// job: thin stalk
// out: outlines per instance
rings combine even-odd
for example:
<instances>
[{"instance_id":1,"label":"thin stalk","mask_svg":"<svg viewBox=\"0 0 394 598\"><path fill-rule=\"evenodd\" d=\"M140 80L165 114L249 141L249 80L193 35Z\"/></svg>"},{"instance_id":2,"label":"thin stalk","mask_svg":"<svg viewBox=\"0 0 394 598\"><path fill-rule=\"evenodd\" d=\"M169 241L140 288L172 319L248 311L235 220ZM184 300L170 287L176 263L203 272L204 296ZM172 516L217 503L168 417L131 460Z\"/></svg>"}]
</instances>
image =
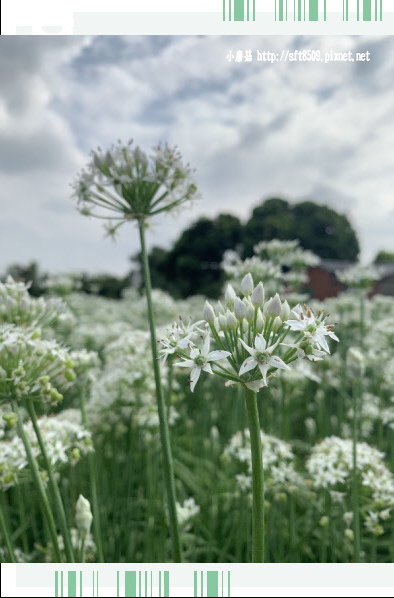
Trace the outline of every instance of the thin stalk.
<instances>
[{"instance_id":1,"label":"thin stalk","mask_svg":"<svg viewBox=\"0 0 394 598\"><path fill-rule=\"evenodd\" d=\"M17 426L19 435L22 440L25 449L28 462L36 489L39 495L41 507L48 526L49 532L53 546L54 554L56 561L60 563L63 562L59 547L56 527L52 511L40 473L37 462L33 454L30 442L25 430L24 429L18 405L15 400L11 400L12 410L17 414Z\"/></svg>"},{"instance_id":2,"label":"thin stalk","mask_svg":"<svg viewBox=\"0 0 394 598\"><path fill-rule=\"evenodd\" d=\"M17 561L15 557L11 539L5 519L3 513L4 500L5 500L4 494L2 493L0 508L0 526L4 541L8 551L11 564L12 563L16 563Z\"/></svg>"},{"instance_id":3,"label":"thin stalk","mask_svg":"<svg viewBox=\"0 0 394 598\"><path fill-rule=\"evenodd\" d=\"M18 505L21 524L21 533L23 549L25 553L29 553L29 544L27 534L28 524L26 514L26 507L24 499L22 495L21 487L18 483L15 489L17 495L17 499Z\"/></svg>"},{"instance_id":4,"label":"thin stalk","mask_svg":"<svg viewBox=\"0 0 394 598\"><path fill-rule=\"evenodd\" d=\"M48 457L45 445L37 420L37 416L32 401L26 401L27 409L32 422L43 459L45 468L48 474L50 484L53 494L55 504L59 520L60 527L64 542L64 546L67 562L74 563L75 559L65 512L63 503L50 460Z\"/></svg>"},{"instance_id":5,"label":"thin stalk","mask_svg":"<svg viewBox=\"0 0 394 598\"><path fill-rule=\"evenodd\" d=\"M98 498L96 472L96 452L88 452L88 462L90 483L92 504L93 524L93 529L97 550L98 561L103 564L104 558L101 530L99 505ZM82 424L87 428L87 420L84 399L84 394L81 390L80 397L80 404Z\"/></svg>"},{"instance_id":6,"label":"thin stalk","mask_svg":"<svg viewBox=\"0 0 394 598\"><path fill-rule=\"evenodd\" d=\"M253 497L252 518L252 563L264 563L264 483L263 460L259 414L257 406L257 394L245 387L245 394L248 417L251 447L252 465L252 493Z\"/></svg>"},{"instance_id":7,"label":"thin stalk","mask_svg":"<svg viewBox=\"0 0 394 598\"><path fill-rule=\"evenodd\" d=\"M354 559L356 563L360 562L361 543L360 536L360 526L359 503L359 493L357 469L357 446L359 422L359 399L360 383L355 381L353 384L353 435L353 460L352 483L353 516L354 532Z\"/></svg>"},{"instance_id":8,"label":"thin stalk","mask_svg":"<svg viewBox=\"0 0 394 598\"><path fill-rule=\"evenodd\" d=\"M176 502L175 485L173 463L168 423L166 415L166 406L161 381L156 340L155 324L153 306L151 292L151 285L150 272L145 240L145 224L143 219L139 219L139 228L143 271L148 311L148 315L151 339L152 356L157 398L161 440L164 465L164 475L166 483L167 496L168 500L169 518L173 546L174 562L181 562L181 550L176 508Z\"/></svg>"},{"instance_id":9,"label":"thin stalk","mask_svg":"<svg viewBox=\"0 0 394 598\"><path fill-rule=\"evenodd\" d=\"M83 565L85 562L85 535L82 535L81 541L80 552L80 561Z\"/></svg>"}]
</instances>

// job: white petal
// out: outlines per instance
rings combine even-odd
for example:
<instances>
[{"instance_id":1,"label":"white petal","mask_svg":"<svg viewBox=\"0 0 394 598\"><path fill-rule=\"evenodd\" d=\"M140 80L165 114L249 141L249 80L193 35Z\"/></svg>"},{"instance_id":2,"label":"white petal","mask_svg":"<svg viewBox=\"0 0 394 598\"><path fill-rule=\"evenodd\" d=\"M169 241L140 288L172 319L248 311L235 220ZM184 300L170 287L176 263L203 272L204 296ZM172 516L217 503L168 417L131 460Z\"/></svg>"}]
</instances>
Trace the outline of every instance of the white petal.
<instances>
[{"instance_id":1,"label":"white petal","mask_svg":"<svg viewBox=\"0 0 394 598\"><path fill-rule=\"evenodd\" d=\"M320 345L320 347L326 351L328 353L330 353L330 350L326 340L323 335L317 334L316 333L315 338L316 342Z\"/></svg>"},{"instance_id":2,"label":"white petal","mask_svg":"<svg viewBox=\"0 0 394 598\"><path fill-rule=\"evenodd\" d=\"M257 366L257 361L253 358L255 357L248 357L243 363L239 371L239 375L241 375L253 369Z\"/></svg>"},{"instance_id":3,"label":"white petal","mask_svg":"<svg viewBox=\"0 0 394 598\"><path fill-rule=\"evenodd\" d=\"M254 356L255 352L255 350L254 349L249 347L240 337L239 340L244 347L249 353L250 355Z\"/></svg>"},{"instance_id":4,"label":"white petal","mask_svg":"<svg viewBox=\"0 0 394 598\"><path fill-rule=\"evenodd\" d=\"M201 368L195 367L194 367L191 373L190 378L190 388L193 393L194 391L194 389L197 382L200 376L201 370Z\"/></svg>"},{"instance_id":5,"label":"white petal","mask_svg":"<svg viewBox=\"0 0 394 598\"><path fill-rule=\"evenodd\" d=\"M210 346L210 334L207 334L207 335L204 341L203 347L200 353L206 357L208 355Z\"/></svg>"},{"instance_id":6,"label":"white petal","mask_svg":"<svg viewBox=\"0 0 394 598\"><path fill-rule=\"evenodd\" d=\"M210 352L207 356L207 361L217 361L225 358L231 355L231 353L227 351L217 350L219 351L214 351Z\"/></svg>"},{"instance_id":7,"label":"white petal","mask_svg":"<svg viewBox=\"0 0 394 598\"><path fill-rule=\"evenodd\" d=\"M282 359L277 356L274 356L270 358L268 362L270 366L275 367L281 369L285 369L289 370L291 369Z\"/></svg>"},{"instance_id":8,"label":"white petal","mask_svg":"<svg viewBox=\"0 0 394 598\"><path fill-rule=\"evenodd\" d=\"M265 385L267 385L266 375L268 370L268 365L264 365L259 363L258 366L262 375Z\"/></svg>"},{"instance_id":9,"label":"white petal","mask_svg":"<svg viewBox=\"0 0 394 598\"><path fill-rule=\"evenodd\" d=\"M206 364L206 365L202 367L202 369L203 371L208 373L213 374L211 367L209 363Z\"/></svg>"},{"instance_id":10,"label":"white petal","mask_svg":"<svg viewBox=\"0 0 394 598\"><path fill-rule=\"evenodd\" d=\"M264 335L258 334L257 335L255 339L255 347L258 351L262 353L265 351L266 347L266 342L263 336Z\"/></svg>"},{"instance_id":11,"label":"white petal","mask_svg":"<svg viewBox=\"0 0 394 598\"><path fill-rule=\"evenodd\" d=\"M199 349L195 347L192 347L190 352L190 356L193 360L198 357L201 353Z\"/></svg>"},{"instance_id":12,"label":"white petal","mask_svg":"<svg viewBox=\"0 0 394 598\"><path fill-rule=\"evenodd\" d=\"M185 361L173 364L175 366L186 367L190 368L194 368L195 366L195 362L191 360L185 360Z\"/></svg>"},{"instance_id":13,"label":"white petal","mask_svg":"<svg viewBox=\"0 0 394 598\"><path fill-rule=\"evenodd\" d=\"M289 320L285 323L293 330L302 330L305 328L305 324L301 321L293 320Z\"/></svg>"},{"instance_id":14,"label":"white petal","mask_svg":"<svg viewBox=\"0 0 394 598\"><path fill-rule=\"evenodd\" d=\"M332 332L328 332L328 334L330 337L331 338L336 341L339 342L339 338L335 335L336 334Z\"/></svg>"}]
</instances>

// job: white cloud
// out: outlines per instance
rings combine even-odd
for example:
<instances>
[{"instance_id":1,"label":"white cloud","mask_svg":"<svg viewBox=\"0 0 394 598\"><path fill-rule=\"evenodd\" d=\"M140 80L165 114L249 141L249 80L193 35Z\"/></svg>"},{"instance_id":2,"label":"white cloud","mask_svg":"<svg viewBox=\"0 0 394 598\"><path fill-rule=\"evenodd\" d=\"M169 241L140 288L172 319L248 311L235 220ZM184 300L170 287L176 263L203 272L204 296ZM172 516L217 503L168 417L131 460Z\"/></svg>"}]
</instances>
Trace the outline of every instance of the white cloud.
<instances>
[{"instance_id":1,"label":"white cloud","mask_svg":"<svg viewBox=\"0 0 394 598\"><path fill-rule=\"evenodd\" d=\"M394 40L350 37L297 38L274 36L269 38L197 37L102 37L96 38L17 37L0 40L0 78L4 83L0 91L0 138L1 232L0 270L11 262L37 259L44 269L71 268L126 272L130 255L138 250L137 233L124 227L116 245L103 241L99 223L81 218L75 211L70 196L69 182L86 159L89 148L132 137L145 148L163 139L178 145L187 160L197 168L196 178L203 193L203 201L177 218L164 218L149 239L152 244L168 246L179 234L180 229L202 215L228 211L245 219L263 196L282 195L291 201L307 198L329 204L347 213L359 233L364 257L370 260L379 248L394 249L390 225L393 221L393 170L390 160L394 130L392 117L394 60ZM323 52L371 49L371 63L228 63L225 58L229 49L258 50L313 49Z\"/></svg>"}]
</instances>

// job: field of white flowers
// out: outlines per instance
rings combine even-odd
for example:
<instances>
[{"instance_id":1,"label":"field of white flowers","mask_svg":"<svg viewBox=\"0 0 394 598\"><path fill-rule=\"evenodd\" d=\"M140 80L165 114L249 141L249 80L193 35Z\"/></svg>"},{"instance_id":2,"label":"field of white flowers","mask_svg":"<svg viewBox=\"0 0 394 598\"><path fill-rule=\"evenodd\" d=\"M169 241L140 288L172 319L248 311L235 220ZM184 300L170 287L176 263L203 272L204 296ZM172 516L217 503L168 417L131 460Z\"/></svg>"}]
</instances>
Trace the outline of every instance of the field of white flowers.
<instances>
[{"instance_id":1,"label":"field of white flowers","mask_svg":"<svg viewBox=\"0 0 394 598\"><path fill-rule=\"evenodd\" d=\"M299 294L304 273L298 266L300 288L292 292L287 267L296 252L305 270L312 256L288 243L267 244L269 260L257 256L245 263L232 257L225 264L231 284L211 311L203 296L177 302L157 289L153 293L161 371L171 439L182 560L188 562L250 562L252 551L252 452L243 384L220 376L232 371L230 350L218 360L218 347L211 347L212 361L202 361L197 381L193 381L190 351L203 357L205 340L212 327L228 346L240 326L254 320L255 308L248 313L258 281L264 282L265 298L259 309L259 334L275 339L275 329L288 331L281 354L299 356L285 367L266 363L267 382L257 392L264 470L264 556L266 562L390 562L394 556L394 529L392 514L394 499L394 298L379 296L368 299L365 291L374 273L360 269L347 279L350 290L322 305ZM53 561L162 562L173 560L159 429L159 425L145 297L130 288L119 301L73 292L73 280L54 276L43 299L29 296L28 285L9 279L0 286L0 375L1 417L0 465L2 561L43 562ZM302 300L315 315L327 309L338 343L326 335L292 348L302 327L285 323L307 321L308 314L295 308ZM253 375L253 350L238 356L247 359ZM271 360L278 348L269 340ZM280 306L273 305L276 291L280 293ZM249 298L241 302L233 289ZM241 352L240 342L233 350Z\"/></svg>"},{"instance_id":2,"label":"field of white flowers","mask_svg":"<svg viewBox=\"0 0 394 598\"><path fill-rule=\"evenodd\" d=\"M337 274L347 291L321 304L307 296L307 268L318 263L318 257L300 247L297 240L260 242L253 257L243 261L234 251L226 254L223 265L228 281L220 298L193 297L179 302L151 287L145 236L146 222L156 214L177 208L197 195L190 168L175 149L157 146L151 156L121 143L104 154L100 149L74 184L78 208L83 215L110 219L107 231L112 235L129 220L138 225L141 247L144 293L129 288L120 301L79 293L77 277L61 275L48 280L46 295L37 299L29 295L29 283L8 278L0 286L0 546L2 562L392 562L394 548L394 298L367 294L379 272L359 265Z\"/></svg>"}]
</instances>

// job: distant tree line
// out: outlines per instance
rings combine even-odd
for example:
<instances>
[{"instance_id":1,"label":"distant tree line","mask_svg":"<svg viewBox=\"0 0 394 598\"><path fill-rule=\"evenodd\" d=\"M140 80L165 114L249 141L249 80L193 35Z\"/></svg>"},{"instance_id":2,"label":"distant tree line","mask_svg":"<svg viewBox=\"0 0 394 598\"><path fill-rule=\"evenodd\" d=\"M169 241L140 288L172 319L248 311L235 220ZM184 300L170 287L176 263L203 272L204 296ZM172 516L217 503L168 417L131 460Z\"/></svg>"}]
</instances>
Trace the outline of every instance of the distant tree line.
<instances>
[{"instance_id":1,"label":"distant tree line","mask_svg":"<svg viewBox=\"0 0 394 598\"><path fill-rule=\"evenodd\" d=\"M312 251L322 258L357 262L360 250L357 235L346 216L327 206L308 201L291 204L282 198L269 198L254 209L249 219L244 223L231 214L220 214L215 218L200 218L181 233L169 251L155 246L150 253L152 283L155 288L160 288L177 298L185 298L194 294L202 294L212 298L218 296L226 278L221 268L224 252L229 249L238 251L243 259L253 255L253 248L259 241L277 239L284 240L299 239L301 247ZM107 274L98 275L82 274L79 278L79 291L111 298L120 298L124 289L130 286L133 279L138 286L140 265L140 255L132 255L133 269L125 278ZM6 273L16 278L32 281L31 293L37 297L45 292L45 282L48 275L41 273L35 261L26 266L15 264L9 267ZM378 264L394 261L394 253L380 250L373 261Z\"/></svg>"},{"instance_id":2,"label":"distant tree line","mask_svg":"<svg viewBox=\"0 0 394 598\"><path fill-rule=\"evenodd\" d=\"M153 286L163 289L176 298L183 298L198 293L213 297L218 295L224 282L224 274L220 266L225 251L229 249L237 249L243 259L253 255L253 248L259 241L277 239L284 240L299 239L301 247L312 251L322 258L344 260L352 262L357 261L360 250L357 235L346 216L327 206L308 201L292 204L282 198L271 198L264 201L254 209L248 221L244 225L235 215L221 214L213 219L201 218L182 233L169 251L159 247L152 248L150 259ZM132 258L138 263L139 255Z\"/></svg>"}]
</instances>

